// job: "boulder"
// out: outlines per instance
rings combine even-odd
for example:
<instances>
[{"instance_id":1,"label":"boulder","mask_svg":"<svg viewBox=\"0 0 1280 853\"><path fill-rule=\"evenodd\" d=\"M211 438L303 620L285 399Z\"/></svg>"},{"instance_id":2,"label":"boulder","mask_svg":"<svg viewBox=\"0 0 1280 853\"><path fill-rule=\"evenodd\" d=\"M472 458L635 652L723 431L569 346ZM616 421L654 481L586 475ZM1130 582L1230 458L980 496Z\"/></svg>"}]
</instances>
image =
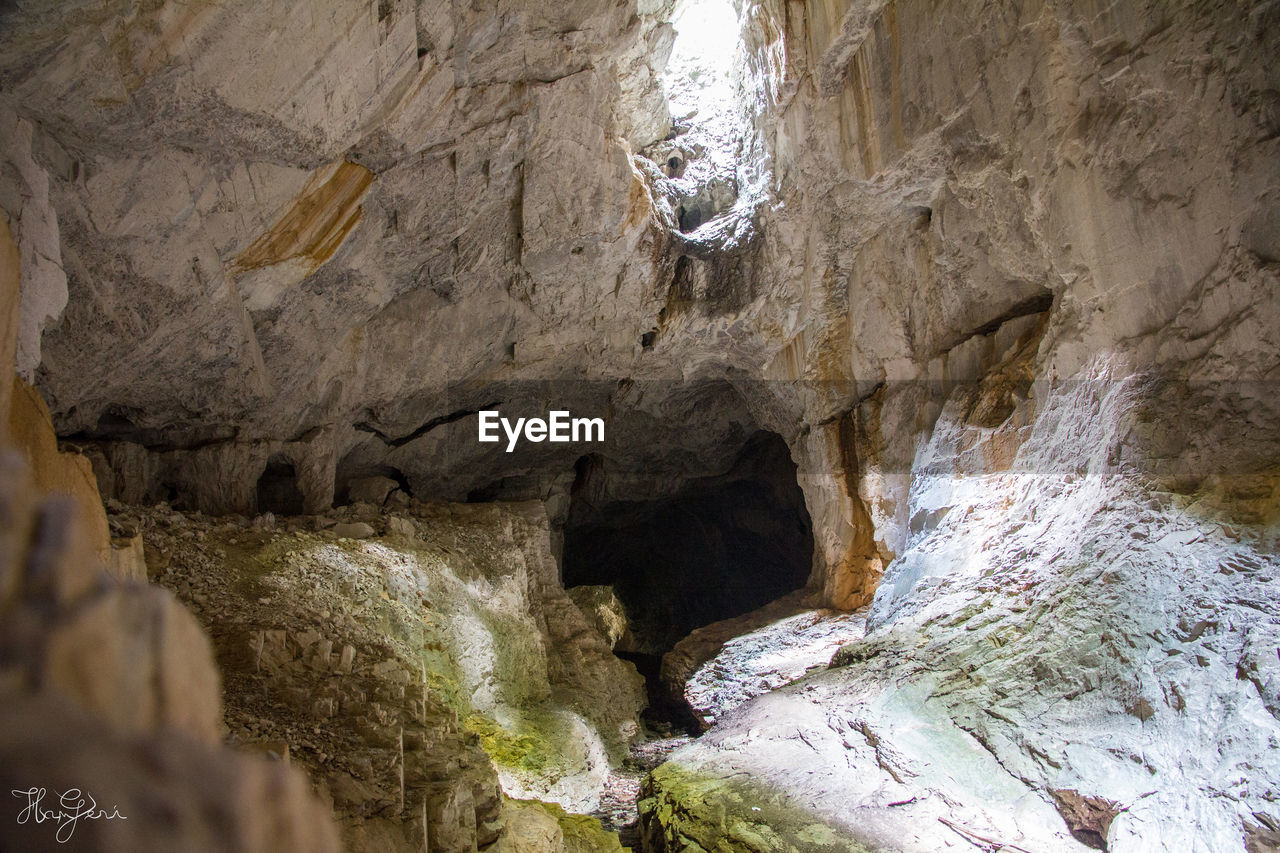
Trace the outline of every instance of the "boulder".
<instances>
[{"instance_id":1,"label":"boulder","mask_svg":"<svg viewBox=\"0 0 1280 853\"><path fill-rule=\"evenodd\" d=\"M568 588L566 592L570 598L587 619L612 648L626 650L630 632L628 626L626 609L611 586L603 585L585 585Z\"/></svg>"},{"instance_id":2,"label":"boulder","mask_svg":"<svg viewBox=\"0 0 1280 853\"><path fill-rule=\"evenodd\" d=\"M332 534L340 538L361 539L366 539L374 536L376 532L372 526L366 522L341 522L334 525L330 530Z\"/></svg>"},{"instance_id":3,"label":"boulder","mask_svg":"<svg viewBox=\"0 0 1280 853\"><path fill-rule=\"evenodd\" d=\"M348 488L348 498L351 503L362 502L381 507L386 501L389 495L399 487L395 480L381 476L360 478L350 481Z\"/></svg>"}]
</instances>

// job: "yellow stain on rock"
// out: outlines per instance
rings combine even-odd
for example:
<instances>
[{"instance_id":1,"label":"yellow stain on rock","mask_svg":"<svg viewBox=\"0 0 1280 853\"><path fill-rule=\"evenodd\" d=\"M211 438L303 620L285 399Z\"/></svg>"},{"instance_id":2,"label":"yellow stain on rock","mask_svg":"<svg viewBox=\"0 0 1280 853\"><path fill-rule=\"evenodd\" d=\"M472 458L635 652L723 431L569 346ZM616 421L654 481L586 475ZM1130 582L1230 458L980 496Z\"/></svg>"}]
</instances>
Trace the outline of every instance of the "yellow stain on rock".
<instances>
[{"instance_id":1,"label":"yellow stain on rock","mask_svg":"<svg viewBox=\"0 0 1280 853\"><path fill-rule=\"evenodd\" d=\"M653 212L654 205L651 193L643 174L632 163L631 168L631 180L629 188L628 209L627 215L623 228L625 230L645 222L650 218Z\"/></svg>"},{"instance_id":2,"label":"yellow stain on rock","mask_svg":"<svg viewBox=\"0 0 1280 853\"><path fill-rule=\"evenodd\" d=\"M41 494L62 494L74 499L81 522L80 531L84 541L104 563L111 561L111 541L108 523L91 464L87 457L60 449L47 405L38 392L19 377L13 370L21 281L21 260L6 218L0 215L0 360L0 383L4 386L0 394L0 452L15 450L25 460L35 489Z\"/></svg>"},{"instance_id":3,"label":"yellow stain on rock","mask_svg":"<svg viewBox=\"0 0 1280 853\"><path fill-rule=\"evenodd\" d=\"M363 209L359 203L374 179L373 173L365 167L344 160L317 171L283 216L266 232L260 236L233 261L232 272L242 272L272 266L292 259L304 259L310 262L311 271L317 269L334 254L362 217Z\"/></svg>"}]
</instances>

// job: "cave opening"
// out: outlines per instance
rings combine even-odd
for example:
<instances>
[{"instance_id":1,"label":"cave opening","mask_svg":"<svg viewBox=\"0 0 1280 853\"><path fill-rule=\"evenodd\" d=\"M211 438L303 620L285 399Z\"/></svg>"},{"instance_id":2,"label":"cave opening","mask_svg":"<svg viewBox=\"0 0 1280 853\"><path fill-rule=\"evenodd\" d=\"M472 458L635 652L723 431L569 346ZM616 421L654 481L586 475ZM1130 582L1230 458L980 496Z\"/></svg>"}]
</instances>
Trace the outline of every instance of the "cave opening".
<instances>
[{"instance_id":1,"label":"cave opening","mask_svg":"<svg viewBox=\"0 0 1280 853\"><path fill-rule=\"evenodd\" d=\"M562 572L565 587L610 586L627 613L628 631L615 647L615 654L634 663L649 684L650 721L690 729L688 710L678 698L666 695L658 677L663 656L694 629L750 612L807 585L814 547L811 521L786 442L775 433L760 431L750 437L727 473L679 482L668 495L642 500L602 499L601 479L609 477L608 461L595 454L579 458L563 535Z\"/></svg>"},{"instance_id":2,"label":"cave opening","mask_svg":"<svg viewBox=\"0 0 1280 853\"><path fill-rule=\"evenodd\" d=\"M291 516L301 515L304 511L304 496L298 485L296 471L292 463L283 457L273 456L269 461L257 484L257 508L259 513L271 512L276 515Z\"/></svg>"},{"instance_id":3,"label":"cave opening","mask_svg":"<svg viewBox=\"0 0 1280 853\"><path fill-rule=\"evenodd\" d=\"M732 70L742 50L741 29L738 13L731 0L684 0L677 4L672 20L676 33L668 63L666 84L673 114L713 112L737 101L738 93L734 88Z\"/></svg>"},{"instance_id":4,"label":"cave opening","mask_svg":"<svg viewBox=\"0 0 1280 853\"><path fill-rule=\"evenodd\" d=\"M382 505L398 490L406 497L413 495L413 490L406 474L396 467L385 464L375 464L356 460L349 456L343 458L335 469L333 506L345 506L361 501ZM382 484L366 483L361 491L361 481L382 480Z\"/></svg>"},{"instance_id":5,"label":"cave opening","mask_svg":"<svg viewBox=\"0 0 1280 853\"><path fill-rule=\"evenodd\" d=\"M735 246L752 231L742 223L753 218L769 192L771 168L760 120L777 91L779 70L785 66L785 46L770 15L758 7L725 0L677 0L670 20L675 34L661 80L673 121L670 134L643 151L665 174L678 229L702 245Z\"/></svg>"}]
</instances>

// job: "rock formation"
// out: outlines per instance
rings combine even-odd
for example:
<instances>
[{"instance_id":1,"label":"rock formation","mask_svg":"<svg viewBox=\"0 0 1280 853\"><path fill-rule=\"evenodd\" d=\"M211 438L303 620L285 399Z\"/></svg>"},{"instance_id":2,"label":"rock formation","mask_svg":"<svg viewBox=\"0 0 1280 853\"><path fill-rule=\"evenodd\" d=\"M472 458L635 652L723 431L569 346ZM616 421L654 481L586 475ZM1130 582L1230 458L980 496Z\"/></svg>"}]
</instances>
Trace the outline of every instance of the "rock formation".
<instances>
[{"instance_id":1,"label":"rock formation","mask_svg":"<svg viewBox=\"0 0 1280 853\"><path fill-rule=\"evenodd\" d=\"M205 742L174 767L222 762L217 724L304 769L356 848L545 850L616 844L576 817L610 797L644 703L627 655L707 730L646 778L638 843L650 851L1073 849L1259 851L1280 847L1280 610L1270 589L1280 571L1280 315L1280 3L751 0L722 5L721 53L700 59L690 21L719 19L695 0L545 3L320 0L307 4L159 0L144 4L11 4L0 11L0 341L16 380L0 382L0 408L41 492L76 494L79 531L117 578L156 580L194 610L218 654L227 712L160 701L181 679L119 696L99 684L116 652L166 673L157 643L208 658L186 612L152 587L104 587L81 572L6 574L4 606L21 615L49 593L69 614L5 620L6 649L25 685L2 712L38 715L57 684L90 718L66 726L112 726L103 757L193 725ZM602 443L478 443L479 411L526 418L561 409L606 422ZM316 807L291 770L267 800L281 837L250 823L224 847L333 841L289 829ZM35 733L7 744L30 768L66 757ZM224 771L252 792L266 771L237 757ZM852 637L825 665L837 623Z\"/></svg>"},{"instance_id":2,"label":"rock formation","mask_svg":"<svg viewBox=\"0 0 1280 853\"><path fill-rule=\"evenodd\" d=\"M306 778L287 767L239 755L219 745L221 724L220 678L206 637L186 610L169 593L141 582L140 567L115 551L87 459L59 450L42 400L7 368L11 396L0 398L0 776L11 797L0 836L7 850L77 849L106 851L340 849L329 811L312 795ZM20 273L9 230L0 222L0 282L10 294ZM17 300L0 303L3 327L13 330ZM16 348L11 334L0 349L12 361ZM136 557L136 547L118 549Z\"/></svg>"},{"instance_id":3,"label":"rock formation","mask_svg":"<svg viewBox=\"0 0 1280 853\"><path fill-rule=\"evenodd\" d=\"M467 850L497 841L504 824L502 793L558 803L580 814L597 808L612 754L618 760L636 731L642 692L635 670L615 657L558 586L542 504L519 506L416 505L386 518L367 506L363 516L385 527L384 535L358 541L341 534L367 522L326 519L313 526L237 523L160 511L120 514L112 519L143 534L155 579L189 605L212 638L227 687L227 722L233 742L286 750L292 764L303 766L330 800L352 850L406 849ZM348 509L339 515L358 519L362 511Z\"/></svg>"}]
</instances>

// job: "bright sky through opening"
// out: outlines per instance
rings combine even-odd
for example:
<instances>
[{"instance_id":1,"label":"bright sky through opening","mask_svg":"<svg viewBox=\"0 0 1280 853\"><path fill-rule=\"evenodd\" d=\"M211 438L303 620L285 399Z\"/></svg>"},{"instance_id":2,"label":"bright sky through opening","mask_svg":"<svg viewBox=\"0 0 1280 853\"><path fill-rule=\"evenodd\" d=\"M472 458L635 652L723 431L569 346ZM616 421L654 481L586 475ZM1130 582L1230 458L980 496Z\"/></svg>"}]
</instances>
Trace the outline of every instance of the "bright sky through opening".
<instances>
[{"instance_id":1,"label":"bright sky through opening","mask_svg":"<svg viewBox=\"0 0 1280 853\"><path fill-rule=\"evenodd\" d=\"M717 112L733 103L732 70L740 44L738 19L731 0L688 0L680 4L673 22L676 34L668 69L668 92L674 114L681 116L695 109L706 119L708 112Z\"/></svg>"}]
</instances>

